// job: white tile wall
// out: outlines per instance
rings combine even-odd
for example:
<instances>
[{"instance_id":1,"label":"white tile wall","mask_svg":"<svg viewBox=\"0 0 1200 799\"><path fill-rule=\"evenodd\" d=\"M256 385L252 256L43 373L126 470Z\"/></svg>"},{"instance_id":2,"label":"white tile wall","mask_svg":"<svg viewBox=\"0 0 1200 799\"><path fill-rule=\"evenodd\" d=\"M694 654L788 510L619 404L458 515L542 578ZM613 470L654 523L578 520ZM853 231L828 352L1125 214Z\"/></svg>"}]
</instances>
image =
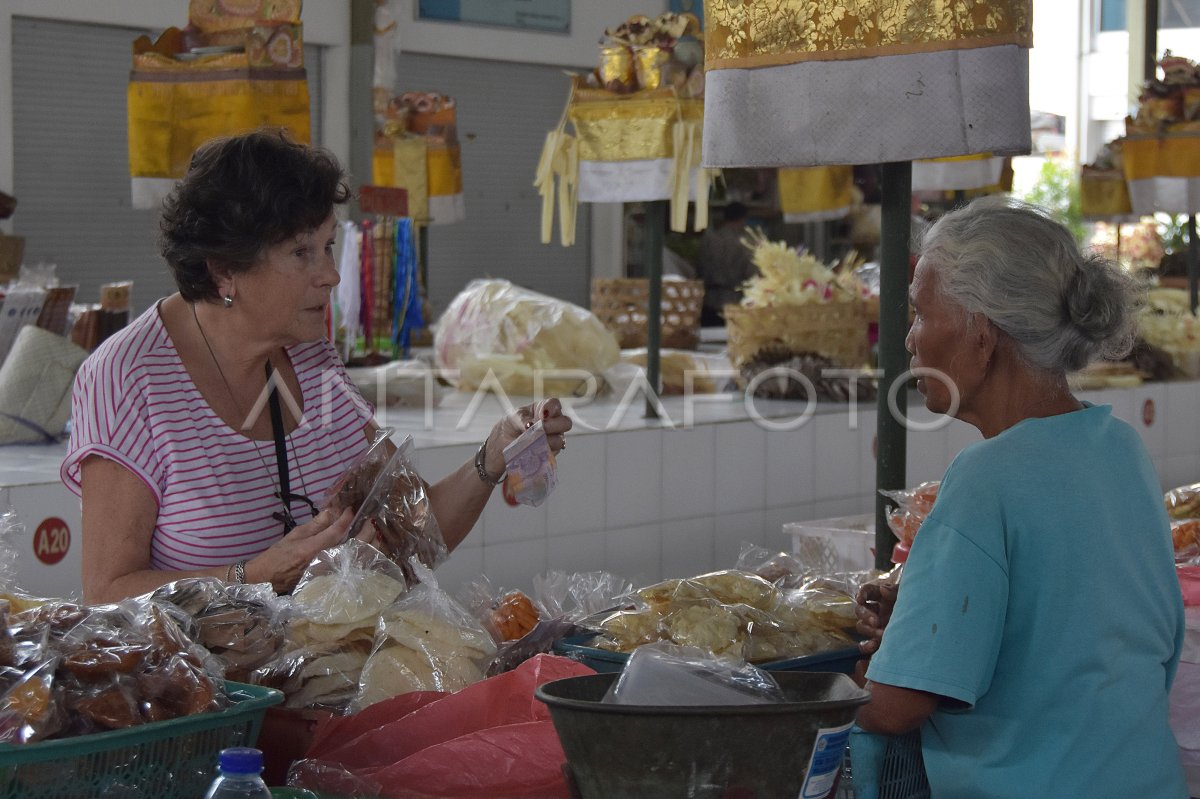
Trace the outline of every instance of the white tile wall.
<instances>
[{"instance_id":1,"label":"white tile wall","mask_svg":"<svg viewBox=\"0 0 1200 799\"><path fill-rule=\"evenodd\" d=\"M866 491L873 491L876 482L878 414L874 409L864 409L859 412L858 420L857 441L859 452L860 475L859 484L859 493Z\"/></svg>"},{"instance_id":2,"label":"white tile wall","mask_svg":"<svg viewBox=\"0 0 1200 799\"><path fill-rule=\"evenodd\" d=\"M714 547L714 517L665 522L661 526L662 555L661 573L664 578L691 576L713 570L715 566Z\"/></svg>"},{"instance_id":3,"label":"white tile wall","mask_svg":"<svg viewBox=\"0 0 1200 799\"><path fill-rule=\"evenodd\" d=\"M1166 455L1173 456L1197 453L1200 449L1200 394L1195 383L1167 383L1165 389L1166 419L1166 427L1169 433L1166 437ZM1200 480L1200 475L1195 479Z\"/></svg>"},{"instance_id":4,"label":"white tile wall","mask_svg":"<svg viewBox=\"0 0 1200 799\"><path fill-rule=\"evenodd\" d=\"M783 525L787 523L802 521L818 518L813 512L811 503L767 509L764 513L763 530L763 546L772 552L781 551L791 551L791 537L783 534Z\"/></svg>"},{"instance_id":5,"label":"white tile wall","mask_svg":"<svg viewBox=\"0 0 1200 799\"><path fill-rule=\"evenodd\" d=\"M481 575L485 574L482 546L467 546L463 545L452 552L448 560L441 564L436 571L436 577L440 588L452 595L456 595L465 587Z\"/></svg>"},{"instance_id":6,"label":"white tile wall","mask_svg":"<svg viewBox=\"0 0 1200 799\"><path fill-rule=\"evenodd\" d=\"M488 544L483 549L483 571L495 586L518 589L528 593L532 592L532 578L547 569L546 539L542 538L512 543Z\"/></svg>"},{"instance_id":7,"label":"white tile wall","mask_svg":"<svg viewBox=\"0 0 1200 799\"><path fill-rule=\"evenodd\" d=\"M605 562L605 536L603 530L580 534L554 536L547 541L546 560L548 569L570 572L595 571Z\"/></svg>"},{"instance_id":8,"label":"white tile wall","mask_svg":"<svg viewBox=\"0 0 1200 799\"><path fill-rule=\"evenodd\" d=\"M606 444L606 508L605 523L608 528L617 528L651 523L660 520L662 473L663 431L657 428L633 431L612 433L604 436Z\"/></svg>"},{"instance_id":9,"label":"white tile wall","mask_svg":"<svg viewBox=\"0 0 1200 799\"><path fill-rule=\"evenodd\" d=\"M792 506L811 501L815 491L815 435L813 426L810 422L794 430L770 431L766 433L766 507Z\"/></svg>"},{"instance_id":10,"label":"white tile wall","mask_svg":"<svg viewBox=\"0 0 1200 799\"><path fill-rule=\"evenodd\" d=\"M544 543L548 530L547 505L556 498L553 494L540 506L535 508L523 505L511 506L505 501L501 489L493 491L482 515L483 529L483 541L486 546L538 539Z\"/></svg>"},{"instance_id":11,"label":"white tile wall","mask_svg":"<svg viewBox=\"0 0 1200 799\"><path fill-rule=\"evenodd\" d=\"M717 513L760 509L764 507L765 499L767 432L756 423L748 421L715 425L715 445L716 481L714 494Z\"/></svg>"},{"instance_id":12,"label":"white tile wall","mask_svg":"<svg viewBox=\"0 0 1200 799\"><path fill-rule=\"evenodd\" d=\"M1127 389L1107 389L1100 392L1100 401L1096 404L1107 404L1112 406L1112 413L1114 417L1119 418L1131 424L1135 423L1134 406L1134 398L1132 392ZM1139 418L1141 411L1140 403L1136 412Z\"/></svg>"},{"instance_id":13,"label":"white tile wall","mask_svg":"<svg viewBox=\"0 0 1200 799\"><path fill-rule=\"evenodd\" d=\"M812 506L812 519L823 519L872 512L875 506L873 498L863 495L861 496L838 499L833 499L814 502Z\"/></svg>"},{"instance_id":14,"label":"white tile wall","mask_svg":"<svg viewBox=\"0 0 1200 799\"><path fill-rule=\"evenodd\" d=\"M749 544L762 547L764 542L764 512L761 509L739 513L718 515L715 519L714 534L714 568L733 568L744 545Z\"/></svg>"},{"instance_id":15,"label":"white tile wall","mask_svg":"<svg viewBox=\"0 0 1200 799\"><path fill-rule=\"evenodd\" d=\"M477 444L473 445L440 447L416 450L416 466L422 477L430 483L436 483L450 474L466 463L472 462L478 448Z\"/></svg>"},{"instance_id":16,"label":"white tile wall","mask_svg":"<svg viewBox=\"0 0 1200 799\"><path fill-rule=\"evenodd\" d=\"M605 437L601 435L569 435L569 446L557 458L557 487L546 502L548 532L552 536L606 529L606 448Z\"/></svg>"},{"instance_id":17,"label":"white tile wall","mask_svg":"<svg viewBox=\"0 0 1200 799\"><path fill-rule=\"evenodd\" d=\"M1139 433L1151 458L1156 464L1161 462L1166 454L1166 386L1161 383L1151 383L1128 391L1132 398L1131 405L1131 418L1126 419Z\"/></svg>"},{"instance_id":18,"label":"white tile wall","mask_svg":"<svg viewBox=\"0 0 1200 799\"><path fill-rule=\"evenodd\" d=\"M662 533L660 524L655 524L606 531L603 536L605 542L604 569L632 581L639 587L662 579Z\"/></svg>"},{"instance_id":19,"label":"white tile wall","mask_svg":"<svg viewBox=\"0 0 1200 799\"><path fill-rule=\"evenodd\" d=\"M947 467L961 450L970 444L983 439L977 428L969 424L958 420L952 420L947 429Z\"/></svg>"},{"instance_id":20,"label":"white tile wall","mask_svg":"<svg viewBox=\"0 0 1200 799\"><path fill-rule=\"evenodd\" d=\"M853 496L859 493L860 482L859 447L847 446L847 440L850 434L848 415L841 413L816 415L811 422L814 428L815 442L814 464L815 472L815 498L828 498Z\"/></svg>"},{"instance_id":21,"label":"white tile wall","mask_svg":"<svg viewBox=\"0 0 1200 799\"><path fill-rule=\"evenodd\" d=\"M1165 491L1180 486L1200 482L1200 454L1194 453L1187 455L1171 455L1155 463L1161 484Z\"/></svg>"},{"instance_id":22,"label":"white tile wall","mask_svg":"<svg viewBox=\"0 0 1200 799\"><path fill-rule=\"evenodd\" d=\"M729 425L706 425L664 430L662 434L662 519L677 519L712 515L717 507L714 492L717 468L716 447L716 431Z\"/></svg>"}]
</instances>

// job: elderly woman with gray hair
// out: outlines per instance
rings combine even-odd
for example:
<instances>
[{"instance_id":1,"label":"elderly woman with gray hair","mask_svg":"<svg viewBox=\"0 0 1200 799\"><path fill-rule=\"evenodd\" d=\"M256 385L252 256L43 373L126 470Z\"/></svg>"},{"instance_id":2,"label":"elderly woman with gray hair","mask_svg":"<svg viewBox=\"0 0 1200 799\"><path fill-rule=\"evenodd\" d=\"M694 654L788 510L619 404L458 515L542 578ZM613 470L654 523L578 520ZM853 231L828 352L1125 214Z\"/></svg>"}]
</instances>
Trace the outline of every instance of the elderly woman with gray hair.
<instances>
[{"instance_id":1,"label":"elderly woman with gray hair","mask_svg":"<svg viewBox=\"0 0 1200 799\"><path fill-rule=\"evenodd\" d=\"M925 764L934 797L1187 797L1177 746L1168 724L1168 694L1183 644L1184 612L1174 571L1170 531L1156 474L1136 431L1111 416L1111 408L1077 401L1065 377L1098 356L1119 356L1131 345L1136 288L1126 275L1099 259L1082 255L1069 232L1033 207L1003 198L985 198L944 216L927 234L910 292L917 316L906 341L927 407L977 426L985 439L965 448L946 471L937 500L913 546L895 605L861 604L859 611L864 653L875 653L865 673L873 698L857 720L867 732L897 735L920 727Z\"/></svg>"}]
</instances>

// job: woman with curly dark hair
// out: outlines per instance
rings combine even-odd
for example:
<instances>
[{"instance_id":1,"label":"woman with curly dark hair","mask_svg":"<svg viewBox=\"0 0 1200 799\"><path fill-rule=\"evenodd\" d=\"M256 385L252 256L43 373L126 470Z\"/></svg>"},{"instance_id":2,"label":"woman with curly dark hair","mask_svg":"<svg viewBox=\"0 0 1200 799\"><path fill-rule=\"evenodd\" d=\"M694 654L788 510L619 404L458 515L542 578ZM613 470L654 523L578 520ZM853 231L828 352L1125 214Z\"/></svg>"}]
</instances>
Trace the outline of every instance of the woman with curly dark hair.
<instances>
[{"instance_id":1,"label":"woman with curly dark hair","mask_svg":"<svg viewBox=\"0 0 1200 799\"><path fill-rule=\"evenodd\" d=\"M352 515L316 511L315 504L377 433L372 409L352 385L326 336L326 312L338 275L334 264L335 208L351 197L341 167L330 153L290 140L280 132L260 131L207 143L195 153L187 174L164 204L160 246L180 291L156 303L123 331L106 341L84 364L75 381L71 443L61 471L65 484L83 498L83 590L87 601L110 601L144 592L185 576L211 576L235 582L270 582L278 591L290 590L314 555L346 538ZM448 547L456 546L473 526L504 469L503 449L535 418L543 419L552 450L560 450L571 423L553 398L499 420L475 459L430 488L430 501Z\"/></svg>"}]
</instances>

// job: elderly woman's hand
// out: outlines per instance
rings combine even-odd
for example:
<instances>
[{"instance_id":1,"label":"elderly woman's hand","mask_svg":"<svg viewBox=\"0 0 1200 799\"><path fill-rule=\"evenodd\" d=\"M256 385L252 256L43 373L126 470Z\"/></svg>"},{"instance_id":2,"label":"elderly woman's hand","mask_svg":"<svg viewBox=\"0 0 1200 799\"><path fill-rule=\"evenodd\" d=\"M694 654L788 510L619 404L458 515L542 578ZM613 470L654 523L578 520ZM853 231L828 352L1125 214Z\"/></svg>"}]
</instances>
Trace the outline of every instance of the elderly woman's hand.
<instances>
[{"instance_id":1,"label":"elderly woman's hand","mask_svg":"<svg viewBox=\"0 0 1200 799\"><path fill-rule=\"evenodd\" d=\"M571 418L563 414L561 404L557 398L551 398L527 405L504 417L495 425L489 437L486 455L486 469L492 475L502 474L505 470L503 451L505 447L520 436L526 429L539 420L543 421L543 426L551 451L557 453L565 447L565 434L574 426Z\"/></svg>"},{"instance_id":2,"label":"elderly woman's hand","mask_svg":"<svg viewBox=\"0 0 1200 799\"><path fill-rule=\"evenodd\" d=\"M860 651L867 656L874 654L879 648L884 630L890 619L897 597L899 586L894 583L867 583L860 588L856 597L857 632L866 638L859 645Z\"/></svg>"},{"instance_id":3,"label":"elderly woman's hand","mask_svg":"<svg viewBox=\"0 0 1200 799\"><path fill-rule=\"evenodd\" d=\"M326 509L309 521L298 526L266 550L246 563L246 582L270 582L277 592L286 593L292 590L313 558L322 550L341 544L346 538L354 513L352 509L346 508L339 513L336 509ZM374 529L369 525L364 525L364 534L373 537Z\"/></svg>"}]
</instances>

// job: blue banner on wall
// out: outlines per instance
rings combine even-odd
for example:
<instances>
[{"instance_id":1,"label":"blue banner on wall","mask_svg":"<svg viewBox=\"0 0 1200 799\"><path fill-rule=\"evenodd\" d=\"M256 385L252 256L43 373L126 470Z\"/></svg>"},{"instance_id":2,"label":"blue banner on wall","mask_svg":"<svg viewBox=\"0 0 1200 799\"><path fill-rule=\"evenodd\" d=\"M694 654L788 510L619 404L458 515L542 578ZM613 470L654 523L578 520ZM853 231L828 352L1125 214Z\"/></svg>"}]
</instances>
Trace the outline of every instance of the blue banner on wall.
<instances>
[{"instance_id":1,"label":"blue banner on wall","mask_svg":"<svg viewBox=\"0 0 1200 799\"><path fill-rule=\"evenodd\" d=\"M527 30L566 33L570 30L570 0L419 0L417 14L419 19L457 22L517 28Z\"/></svg>"}]
</instances>

